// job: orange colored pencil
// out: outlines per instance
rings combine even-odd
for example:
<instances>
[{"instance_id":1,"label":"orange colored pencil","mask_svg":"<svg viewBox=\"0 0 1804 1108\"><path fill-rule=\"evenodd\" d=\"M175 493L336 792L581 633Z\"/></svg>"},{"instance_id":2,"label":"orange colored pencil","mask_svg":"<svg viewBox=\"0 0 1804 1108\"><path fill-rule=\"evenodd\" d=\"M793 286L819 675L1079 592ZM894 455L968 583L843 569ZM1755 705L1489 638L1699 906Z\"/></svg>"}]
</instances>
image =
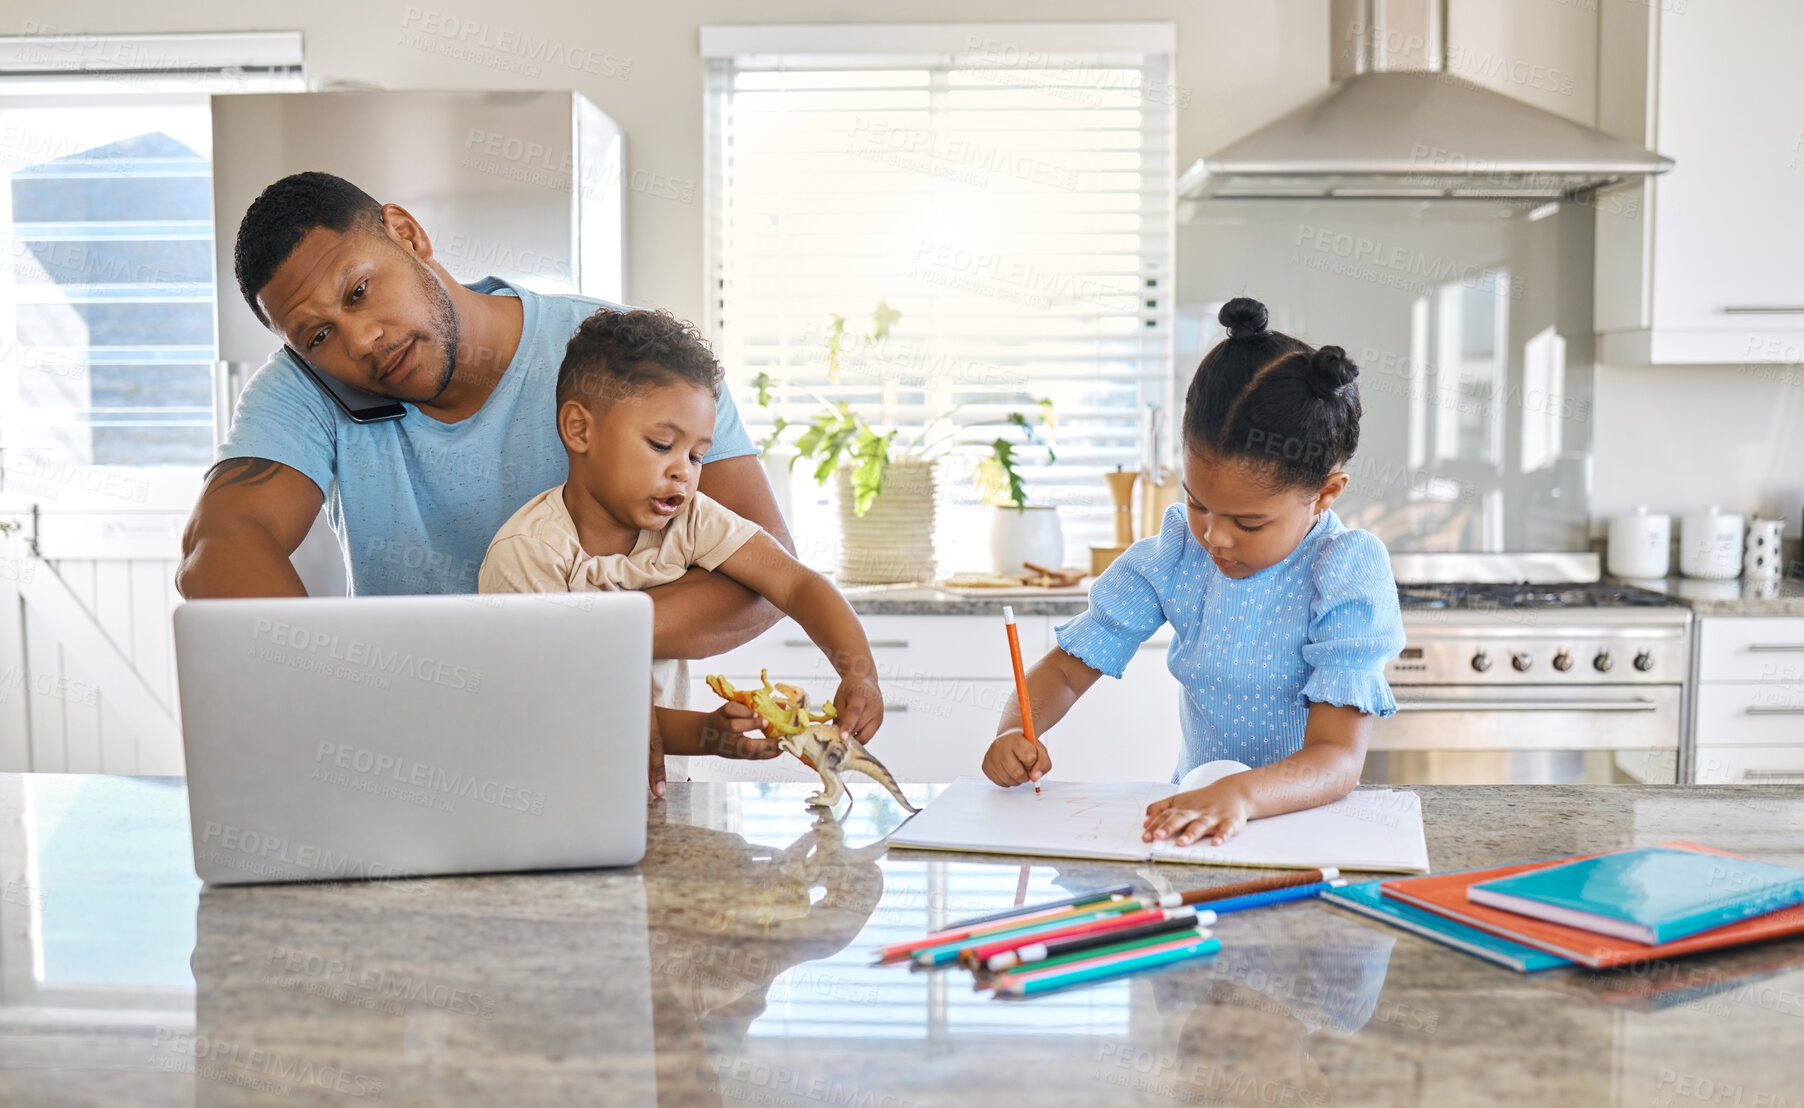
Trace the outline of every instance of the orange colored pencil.
<instances>
[{"instance_id":1,"label":"orange colored pencil","mask_svg":"<svg viewBox=\"0 0 1804 1108\"><path fill-rule=\"evenodd\" d=\"M1031 744L1037 742L1032 716L1028 690L1015 617L1011 606L1005 605L1003 611L1017 692L1024 734ZM1036 795L1041 791L1037 780L1035 784Z\"/></svg>"}]
</instances>

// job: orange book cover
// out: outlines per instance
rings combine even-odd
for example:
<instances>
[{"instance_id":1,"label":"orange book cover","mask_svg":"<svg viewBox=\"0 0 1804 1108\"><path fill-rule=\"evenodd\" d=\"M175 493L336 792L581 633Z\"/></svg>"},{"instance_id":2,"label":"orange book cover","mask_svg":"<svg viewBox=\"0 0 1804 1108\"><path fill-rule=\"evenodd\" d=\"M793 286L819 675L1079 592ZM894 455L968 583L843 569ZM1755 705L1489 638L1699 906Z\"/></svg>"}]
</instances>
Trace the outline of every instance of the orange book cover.
<instances>
[{"instance_id":1,"label":"orange book cover","mask_svg":"<svg viewBox=\"0 0 1804 1108\"><path fill-rule=\"evenodd\" d=\"M1669 942L1652 946L1554 923L1469 901L1466 889L1474 883L1598 856L1604 852L1444 874L1383 881L1384 894L1455 920L1564 957L1598 970L1756 942L1804 932L1804 905L1797 905ZM1671 841L1660 846L1731 857L1740 856L1687 841Z\"/></svg>"}]
</instances>

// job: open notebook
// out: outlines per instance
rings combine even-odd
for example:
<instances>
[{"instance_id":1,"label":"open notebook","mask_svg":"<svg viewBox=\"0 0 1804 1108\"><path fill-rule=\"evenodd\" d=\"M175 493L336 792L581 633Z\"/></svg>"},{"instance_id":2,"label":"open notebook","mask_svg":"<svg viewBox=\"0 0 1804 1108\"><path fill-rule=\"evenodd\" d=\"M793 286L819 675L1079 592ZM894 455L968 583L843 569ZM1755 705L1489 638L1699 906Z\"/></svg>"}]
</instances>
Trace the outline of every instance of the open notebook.
<instances>
[{"instance_id":1,"label":"open notebook","mask_svg":"<svg viewBox=\"0 0 1804 1108\"><path fill-rule=\"evenodd\" d=\"M1430 871L1418 796L1402 790L1360 790L1331 805L1252 821L1224 845L1145 843L1140 838L1146 805L1177 790L1168 783L1081 783L1047 780L1038 795L1030 784L1003 789L981 777L961 777L888 837L891 846L973 852L1296 868L1334 866L1350 870L1419 873Z\"/></svg>"}]
</instances>

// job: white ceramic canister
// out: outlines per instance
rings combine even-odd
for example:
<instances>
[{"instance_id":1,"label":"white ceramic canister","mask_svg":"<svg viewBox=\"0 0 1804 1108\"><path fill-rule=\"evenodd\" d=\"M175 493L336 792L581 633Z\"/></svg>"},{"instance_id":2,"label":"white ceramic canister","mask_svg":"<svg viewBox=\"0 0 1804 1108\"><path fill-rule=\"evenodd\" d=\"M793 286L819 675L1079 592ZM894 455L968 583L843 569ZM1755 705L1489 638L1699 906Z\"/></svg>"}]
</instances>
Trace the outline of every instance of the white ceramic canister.
<instances>
[{"instance_id":1,"label":"white ceramic canister","mask_svg":"<svg viewBox=\"0 0 1804 1108\"><path fill-rule=\"evenodd\" d=\"M1687 577L1715 580L1733 579L1740 574L1742 549L1742 516L1723 512L1714 504L1705 511L1685 515L1681 521L1680 570Z\"/></svg>"},{"instance_id":2,"label":"white ceramic canister","mask_svg":"<svg viewBox=\"0 0 1804 1108\"><path fill-rule=\"evenodd\" d=\"M1754 518L1750 521L1744 543L1742 570L1743 577L1752 580L1776 579L1780 576L1782 564L1780 549L1783 526L1782 520Z\"/></svg>"},{"instance_id":3,"label":"white ceramic canister","mask_svg":"<svg viewBox=\"0 0 1804 1108\"><path fill-rule=\"evenodd\" d=\"M1613 577L1646 579L1664 578L1670 570L1671 517L1663 514L1649 514L1647 505L1638 505L1632 513L1621 514L1611 519L1608 529L1607 552L1607 570Z\"/></svg>"},{"instance_id":4,"label":"white ceramic canister","mask_svg":"<svg viewBox=\"0 0 1804 1108\"><path fill-rule=\"evenodd\" d=\"M1025 508L999 507L993 509L990 543L992 571L999 575L1023 575L1033 572L1025 566L1029 562L1051 569L1061 568L1064 558L1064 540L1058 510L1050 506L1030 506Z\"/></svg>"}]
</instances>

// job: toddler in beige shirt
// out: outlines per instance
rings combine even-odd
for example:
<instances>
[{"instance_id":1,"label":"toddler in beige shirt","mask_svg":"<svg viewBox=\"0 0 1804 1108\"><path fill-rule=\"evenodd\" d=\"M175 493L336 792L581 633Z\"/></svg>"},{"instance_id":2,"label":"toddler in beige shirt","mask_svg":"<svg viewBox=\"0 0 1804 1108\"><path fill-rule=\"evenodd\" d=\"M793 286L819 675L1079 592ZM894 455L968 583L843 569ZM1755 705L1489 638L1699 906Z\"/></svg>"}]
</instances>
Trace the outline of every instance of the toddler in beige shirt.
<instances>
[{"instance_id":1,"label":"toddler in beige shirt","mask_svg":"<svg viewBox=\"0 0 1804 1108\"><path fill-rule=\"evenodd\" d=\"M867 743L882 722L882 702L870 649L859 620L841 594L819 574L803 565L763 529L696 490L702 460L710 445L723 373L708 346L692 328L662 311L601 309L584 321L570 342L559 370L556 419L570 464L567 482L533 497L508 520L492 540L479 574L482 593L644 589L675 581L693 566L720 572L765 597L800 624L831 661L842 680L833 698L842 731ZM676 754L733 753L729 739L757 725L748 708L731 702L708 714L655 706L653 719L666 753ZM655 681L676 693L687 678L670 663L654 666Z\"/></svg>"}]
</instances>

